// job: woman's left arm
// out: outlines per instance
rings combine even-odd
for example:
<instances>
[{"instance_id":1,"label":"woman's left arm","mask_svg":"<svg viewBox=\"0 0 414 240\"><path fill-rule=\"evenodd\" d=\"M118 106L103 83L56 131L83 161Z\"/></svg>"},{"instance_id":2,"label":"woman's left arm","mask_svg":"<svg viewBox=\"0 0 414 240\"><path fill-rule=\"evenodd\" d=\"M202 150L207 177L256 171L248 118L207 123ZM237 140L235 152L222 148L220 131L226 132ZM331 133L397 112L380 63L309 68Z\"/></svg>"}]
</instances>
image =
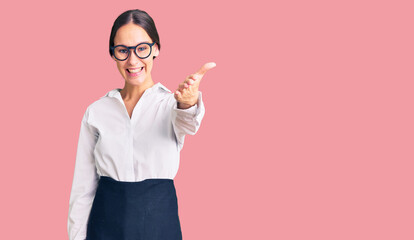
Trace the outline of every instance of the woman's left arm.
<instances>
[{"instance_id":1,"label":"woman's left arm","mask_svg":"<svg viewBox=\"0 0 414 240\"><path fill-rule=\"evenodd\" d=\"M178 103L173 106L172 115L172 122L175 134L181 149L184 143L184 139L186 134L193 135L197 132L200 126L202 118L203 118L205 111L204 105L202 99L202 93L198 90L200 82L205 73L217 65L214 63L207 63L196 73L188 76L185 81L181 83L176 91L175 90L174 96Z\"/></svg>"}]
</instances>

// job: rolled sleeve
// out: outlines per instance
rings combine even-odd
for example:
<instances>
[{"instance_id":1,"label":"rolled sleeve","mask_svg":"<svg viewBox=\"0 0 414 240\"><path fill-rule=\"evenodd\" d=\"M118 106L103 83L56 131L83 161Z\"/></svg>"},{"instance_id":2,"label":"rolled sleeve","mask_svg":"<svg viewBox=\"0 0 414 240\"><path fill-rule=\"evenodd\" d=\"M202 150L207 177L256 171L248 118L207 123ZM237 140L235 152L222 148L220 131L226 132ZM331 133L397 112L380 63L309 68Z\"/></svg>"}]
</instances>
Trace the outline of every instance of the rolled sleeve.
<instances>
[{"instance_id":1,"label":"rolled sleeve","mask_svg":"<svg viewBox=\"0 0 414 240\"><path fill-rule=\"evenodd\" d=\"M67 228L69 237L69 240L84 240L86 236L87 223L92 205L94 199L99 178L95 164L94 154L93 154L98 136L97 130L88 124L89 108L88 108L85 113L82 120L81 125L77 149L76 159L71 192L70 196Z\"/></svg>"},{"instance_id":2,"label":"rolled sleeve","mask_svg":"<svg viewBox=\"0 0 414 240\"><path fill-rule=\"evenodd\" d=\"M202 99L202 94L199 90L199 94L197 102L195 105L187 109L181 109L177 108L177 102L173 103L172 116L172 122L174 130L176 137L181 149L183 146L186 133L190 135L195 135L198 130L200 126L205 113L205 108Z\"/></svg>"}]
</instances>

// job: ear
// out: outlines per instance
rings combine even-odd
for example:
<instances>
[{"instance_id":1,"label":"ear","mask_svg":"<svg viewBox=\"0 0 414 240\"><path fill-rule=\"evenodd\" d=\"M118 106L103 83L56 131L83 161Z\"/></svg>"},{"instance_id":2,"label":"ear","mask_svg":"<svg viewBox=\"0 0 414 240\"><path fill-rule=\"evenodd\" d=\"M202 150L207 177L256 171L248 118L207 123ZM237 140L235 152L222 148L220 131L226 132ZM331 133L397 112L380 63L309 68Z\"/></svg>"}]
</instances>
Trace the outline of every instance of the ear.
<instances>
[{"instance_id":1,"label":"ear","mask_svg":"<svg viewBox=\"0 0 414 240\"><path fill-rule=\"evenodd\" d=\"M158 56L159 54L159 50L157 42L153 47L153 52L154 50L153 56Z\"/></svg>"}]
</instances>

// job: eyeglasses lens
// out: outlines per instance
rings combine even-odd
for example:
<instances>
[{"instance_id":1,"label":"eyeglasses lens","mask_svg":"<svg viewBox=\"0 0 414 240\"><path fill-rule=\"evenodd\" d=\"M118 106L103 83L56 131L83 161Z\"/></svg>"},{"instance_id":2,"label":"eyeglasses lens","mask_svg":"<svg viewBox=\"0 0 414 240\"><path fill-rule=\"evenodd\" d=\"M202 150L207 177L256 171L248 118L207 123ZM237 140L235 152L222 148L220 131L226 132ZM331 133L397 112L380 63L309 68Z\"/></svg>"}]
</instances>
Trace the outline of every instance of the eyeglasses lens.
<instances>
[{"instance_id":1,"label":"eyeglasses lens","mask_svg":"<svg viewBox=\"0 0 414 240\"><path fill-rule=\"evenodd\" d=\"M150 55L151 49L150 45L146 44L141 44L137 46L136 51L137 55L141 58L145 58L149 56Z\"/></svg>"},{"instance_id":2,"label":"eyeglasses lens","mask_svg":"<svg viewBox=\"0 0 414 240\"><path fill-rule=\"evenodd\" d=\"M125 60L128 56L129 49L125 47L121 46L117 46L116 48L115 46L114 53L115 57L120 60Z\"/></svg>"}]
</instances>

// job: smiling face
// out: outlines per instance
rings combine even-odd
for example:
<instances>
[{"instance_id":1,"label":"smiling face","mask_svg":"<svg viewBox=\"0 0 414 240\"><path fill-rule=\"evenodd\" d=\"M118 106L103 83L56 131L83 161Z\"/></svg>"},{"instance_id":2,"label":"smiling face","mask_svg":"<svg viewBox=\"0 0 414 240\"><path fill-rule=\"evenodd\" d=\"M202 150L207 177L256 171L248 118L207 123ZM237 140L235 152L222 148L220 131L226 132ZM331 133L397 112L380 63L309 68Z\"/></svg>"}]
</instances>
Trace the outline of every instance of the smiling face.
<instances>
[{"instance_id":1,"label":"smiling face","mask_svg":"<svg viewBox=\"0 0 414 240\"><path fill-rule=\"evenodd\" d=\"M138 86L139 85L149 84L153 83L151 75L151 72L153 64L153 56L158 56L159 52L157 44L153 44L152 51L150 56L144 59L140 59L133 50L129 50L131 51L127 60L121 61L117 60L113 55L112 58L117 62L117 67L119 71L125 80L127 84ZM119 45L131 46L135 46L143 42L151 43L153 42L145 30L141 27L133 23L128 23L118 29L114 39L114 46Z\"/></svg>"}]
</instances>

